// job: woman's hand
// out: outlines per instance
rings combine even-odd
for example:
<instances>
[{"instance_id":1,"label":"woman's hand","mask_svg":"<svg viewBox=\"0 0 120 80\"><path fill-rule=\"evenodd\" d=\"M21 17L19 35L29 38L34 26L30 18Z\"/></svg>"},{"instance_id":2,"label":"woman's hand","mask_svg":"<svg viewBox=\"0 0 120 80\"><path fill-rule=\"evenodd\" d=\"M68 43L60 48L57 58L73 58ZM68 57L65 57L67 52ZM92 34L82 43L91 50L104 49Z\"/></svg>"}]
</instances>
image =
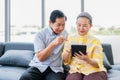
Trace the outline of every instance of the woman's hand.
<instances>
[{"instance_id":1,"label":"woman's hand","mask_svg":"<svg viewBox=\"0 0 120 80\"><path fill-rule=\"evenodd\" d=\"M85 55L81 52L77 53L75 53L75 57L79 57L78 58L85 61L91 65L97 68L99 68L99 67L96 61L89 58L88 54Z\"/></svg>"},{"instance_id":2,"label":"woman's hand","mask_svg":"<svg viewBox=\"0 0 120 80\"><path fill-rule=\"evenodd\" d=\"M90 59L87 53L86 54L85 56L82 52L78 52L80 53L75 53L74 56L79 58L80 59L86 61L87 63Z\"/></svg>"},{"instance_id":3,"label":"woman's hand","mask_svg":"<svg viewBox=\"0 0 120 80\"><path fill-rule=\"evenodd\" d=\"M69 63L69 57L71 56L71 52L72 51L66 50L64 54L63 59L65 63Z\"/></svg>"}]
</instances>

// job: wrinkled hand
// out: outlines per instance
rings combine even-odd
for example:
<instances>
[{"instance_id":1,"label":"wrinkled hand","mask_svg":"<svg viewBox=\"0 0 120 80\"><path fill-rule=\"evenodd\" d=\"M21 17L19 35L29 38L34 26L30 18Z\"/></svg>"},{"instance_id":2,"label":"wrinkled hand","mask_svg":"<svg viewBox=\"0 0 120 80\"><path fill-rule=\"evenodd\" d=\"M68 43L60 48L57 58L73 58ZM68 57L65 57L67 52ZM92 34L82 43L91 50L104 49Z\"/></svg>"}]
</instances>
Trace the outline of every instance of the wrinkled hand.
<instances>
[{"instance_id":1,"label":"wrinkled hand","mask_svg":"<svg viewBox=\"0 0 120 80\"><path fill-rule=\"evenodd\" d=\"M87 63L90 59L88 56L88 54L85 55L81 52L77 53L75 53L74 56L79 58L80 59L86 61Z\"/></svg>"},{"instance_id":2,"label":"wrinkled hand","mask_svg":"<svg viewBox=\"0 0 120 80\"><path fill-rule=\"evenodd\" d=\"M63 59L65 63L70 63L68 62L69 60L69 56L71 55L71 51L67 50L66 50L64 54Z\"/></svg>"},{"instance_id":3,"label":"wrinkled hand","mask_svg":"<svg viewBox=\"0 0 120 80\"><path fill-rule=\"evenodd\" d=\"M67 50L65 52L65 57L66 59L70 56L68 55L71 55L71 51Z\"/></svg>"},{"instance_id":4,"label":"wrinkled hand","mask_svg":"<svg viewBox=\"0 0 120 80\"><path fill-rule=\"evenodd\" d=\"M58 36L60 37L55 38L52 42L53 45L57 46L61 44L66 40L63 36Z\"/></svg>"}]
</instances>

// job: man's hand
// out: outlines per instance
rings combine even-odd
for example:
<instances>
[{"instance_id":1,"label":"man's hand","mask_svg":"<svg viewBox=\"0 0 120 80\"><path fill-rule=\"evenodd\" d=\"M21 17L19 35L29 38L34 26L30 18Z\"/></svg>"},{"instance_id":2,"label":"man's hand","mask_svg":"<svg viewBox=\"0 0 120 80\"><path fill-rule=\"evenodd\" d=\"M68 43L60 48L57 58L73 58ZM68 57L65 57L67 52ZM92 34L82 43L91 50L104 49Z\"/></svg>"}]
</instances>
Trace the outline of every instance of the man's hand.
<instances>
[{"instance_id":1,"label":"man's hand","mask_svg":"<svg viewBox=\"0 0 120 80\"><path fill-rule=\"evenodd\" d=\"M60 37L55 38L51 43L56 46L60 45L61 44L66 40L63 36L58 36Z\"/></svg>"}]
</instances>

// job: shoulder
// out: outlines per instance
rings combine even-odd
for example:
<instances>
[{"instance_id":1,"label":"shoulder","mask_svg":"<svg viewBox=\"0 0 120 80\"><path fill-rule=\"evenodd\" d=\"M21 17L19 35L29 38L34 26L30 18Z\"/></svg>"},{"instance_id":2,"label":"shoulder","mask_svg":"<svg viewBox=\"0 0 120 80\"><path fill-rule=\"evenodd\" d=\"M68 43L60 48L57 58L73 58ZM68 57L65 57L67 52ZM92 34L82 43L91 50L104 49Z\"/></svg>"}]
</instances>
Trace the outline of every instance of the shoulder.
<instances>
[{"instance_id":1,"label":"shoulder","mask_svg":"<svg viewBox=\"0 0 120 80\"><path fill-rule=\"evenodd\" d=\"M45 39L46 34L47 30L46 28L42 28L35 36L35 40L41 40Z\"/></svg>"},{"instance_id":2,"label":"shoulder","mask_svg":"<svg viewBox=\"0 0 120 80\"><path fill-rule=\"evenodd\" d=\"M43 28L35 35L40 36L45 35L47 31L48 32L49 31L47 27Z\"/></svg>"},{"instance_id":3,"label":"shoulder","mask_svg":"<svg viewBox=\"0 0 120 80\"><path fill-rule=\"evenodd\" d=\"M50 30L49 29L48 27L45 27L41 29L39 33L44 34L42 33L47 33L45 32Z\"/></svg>"},{"instance_id":4,"label":"shoulder","mask_svg":"<svg viewBox=\"0 0 120 80\"><path fill-rule=\"evenodd\" d=\"M91 40L94 44L95 43L101 44L101 40L98 38L92 35L89 35L90 42Z\"/></svg>"}]
</instances>

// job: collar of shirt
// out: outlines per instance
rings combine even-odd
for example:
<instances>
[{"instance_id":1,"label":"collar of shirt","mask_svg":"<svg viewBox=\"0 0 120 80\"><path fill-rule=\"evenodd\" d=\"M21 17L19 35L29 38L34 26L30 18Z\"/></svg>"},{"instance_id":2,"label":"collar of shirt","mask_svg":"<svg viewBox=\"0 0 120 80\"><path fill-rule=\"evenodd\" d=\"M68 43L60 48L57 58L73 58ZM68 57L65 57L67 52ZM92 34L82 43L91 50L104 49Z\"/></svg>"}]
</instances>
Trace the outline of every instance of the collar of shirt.
<instances>
[{"instance_id":1,"label":"collar of shirt","mask_svg":"<svg viewBox=\"0 0 120 80\"><path fill-rule=\"evenodd\" d=\"M90 36L90 34L88 32L86 35L82 36L78 34L76 35L80 38L86 38Z\"/></svg>"}]
</instances>

